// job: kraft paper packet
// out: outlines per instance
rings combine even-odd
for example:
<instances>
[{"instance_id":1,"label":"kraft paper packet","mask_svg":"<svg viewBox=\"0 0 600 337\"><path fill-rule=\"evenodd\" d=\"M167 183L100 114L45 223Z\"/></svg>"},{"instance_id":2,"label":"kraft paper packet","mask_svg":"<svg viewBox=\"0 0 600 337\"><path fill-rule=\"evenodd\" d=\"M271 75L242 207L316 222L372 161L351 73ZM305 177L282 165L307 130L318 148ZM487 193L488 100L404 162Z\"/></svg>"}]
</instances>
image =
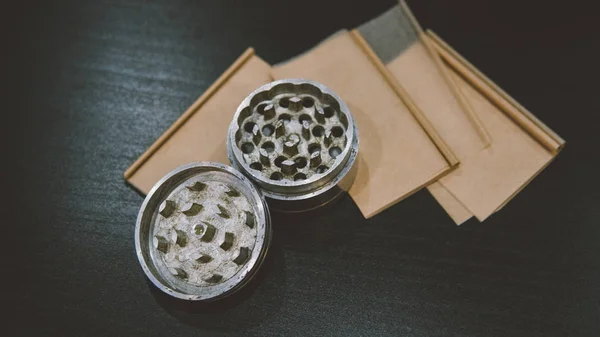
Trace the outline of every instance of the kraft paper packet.
<instances>
[{"instance_id":1,"label":"kraft paper packet","mask_svg":"<svg viewBox=\"0 0 600 337\"><path fill-rule=\"evenodd\" d=\"M439 180L440 184L481 221L503 207L555 158L566 142L489 80L434 34L430 32L425 38L432 43L438 53L443 56L444 63L458 87L477 112L492 137L491 146L464 160L463 165L450 175Z\"/></svg>"},{"instance_id":2,"label":"kraft paper packet","mask_svg":"<svg viewBox=\"0 0 600 337\"><path fill-rule=\"evenodd\" d=\"M442 73L443 69L430 54L425 46L419 39L418 29L411 21L407 7L402 3L368 22L358 27L358 31L362 34L380 59L385 63L389 70L415 101L459 159L481 150L490 144L489 136L475 113L458 90L448 81L449 75ZM457 224L461 224L473 215L441 185L434 183L427 188Z\"/></svg>"},{"instance_id":3,"label":"kraft paper packet","mask_svg":"<svg viewBox=\"0 0 600 337\"><path fill-rule=\"evenodd\" d=\"M348 192L366 218L373 216L425 186L450 170L452 166L440 151L429 134L415 118L403 98L399 96L350 32L342 31L325 40L313 49L283 64L273 66L272 75L275 79L292 78L306 78L321 82L339 94L349 107L358 126L360 143L357 178Z\"/></svg>"},{"instance_id":4,"label":"kraft paper packet","mask_svg":"<svg viewBox=\"0 0 600 337\"><path fill-rule=\"evenodd\" d=\"M130 166L124 174L125 179L142 193L147 194L155 183L159 181L164 175L181 165L196 161L213 161L229 165L226 148L226 140L229 124L239 104L247 95L258 87L271 81L270 70L270 65L255 55L253 49L249 48L224 74L156 141L140 158Z\"/></svg>"},{"instance_id":5,"label":"kraft paper packet","mask_svg":"<svg viewBox=\"0 0 600 337\"><path fill-rule=\"evenodd\" d=\"M412 97L451 148L461 162L457 169L427 187L430 192L458 225L463 223L473 214L481 221L503 206L552 159L564 142L549 129L527 112L530 121L525 120L522 113L515 113L517 118L509 119L504 111L485 103L493 93L489 90L484 93L474 92L471 84L461 81L461 77L442 62L433 42L424 35L405 3L401 2L399 6L394 7L378 17L362 25L358 29L397 80ZM475 68L462 69L471 77L481 75ZM560 141L547 140L552 134ZM540 138L545 146L539 143Z\"/></svg>"},{"instance_id":6,"label":"kraft paper packet","mask_svg":"<svg viewBox=\"0 0 600 337\"><path fill-rule=\"evenodd\" d=\"M154 143L125 173L125 178L143 193L147 193L153 184L166 173L177 166L196 160L210 160L227 163L225 141L215 143L214 139L224 139L231 116L237 105L246 95L257 87L272 80L268 74L270 68L265 62L256 57L250 49L227 70L204 95L197 100L170 129ZM404 34L409 37L400 50L404 51L408 45L418 52L407 53L413 56L413 61L421 61L427 65L414 78L427 79L425 94L431 89L437 94L428 97L439 97L445 103L437 107L453 107L446 110L454 113L453 118L461 120L460 108L466 108L463 102L449 94L448 88L440 78L444 75L437 72L436 64L426 57L425 46L415 47L414 38L410 39L411 34ZM469 211L440 181L429 185L429 190L457 223L461 223L472 215ZM424 101L413 85L419 81L403 83L419 102L430 117L432 107L427 105L429 101ZM541 126L536 138L550 135L560 139L550 130L526 112L522 113ZM463 131L455 134L466 134L468 124L475 128L482 127L468 115L469 119L462 119ZM498 99L491 99L495 91L478 94L488 101L495 101L496 105L485 107L492 110L496 107ZM460 75L478 75L477 70L472 67L462 71ZM481 146L485 148L486 143L485 134L478 130L477 135L481 141ZM372 44L376 45L368 30L359 30ZM525 186L523 182L497 209L501 207L515 194ZM398 51L398 44L390 43L384 39L379 39L384 45L393 46L391 56L395 47ZM504 100L513 106L522 107L508 97ZM507 113L496 108L492 113L501 114ZM381 54L380 46L373 48ZM544 166L537 165L538 173ZM377 26L370 31L377 33ZM225 115L222 111L232 111ZM518 125L528 124L521 121ZM453 144L461 140L452 140ZM467 148L471 142L465 142ZM534 176L528 175L529 181ZM478 105L479 110L485 108ZM204 122L213 119L211 123ZM236 96L240 98L228 99ZM446 64L442 69L448 68ZM499 88L494 89L501 92Z\"/></svg>"},{"instance_id":7,"label":"kraft paper packet","mask_svg":"<svg viewBox=\"0 0 600 337\"><path fill-rule=\"evenodd\" d=\"M249 49L145 152L124 174L127 181L143 193L147 193L162 176L178 166L194 161L205 160L227 163L225 143L228 126L238 103L257 87L272 80L269 74L270 67ZM450 166L415 120L410 116L402 102L376 73L371 72L371 66L367 65L368 72L367 81L376 82L381 91L378 97L382 103L372 105L376 110L389 111L389 104L394 111L400 109L403 114L385 124L391 126L384 134L397 134L395 124L403 124L402 143L408 144L408 154L405 146L395 147L393 139L385 138L386 142L391 141L388 152L392 151L393 162L385 161L388 171L374 170L380 167L375 167L370 170L363 164L363 175L373 171L385 174L394 174L396 167L393 160L401 160L405 162L403 174L384 181L381 195L388 199L365 199L369 201L378 200L380 206L372 213L364 213L367 217L407 196L435 178L449 170ZM380 135L368 118L359 123L363 150L365 135ZM368 176L360 184L354 183L360 192L370 181ZM366 57L354 44L355 56ZM357 106L347 101L356 117ZM370 141L376 148L380 147L379 138L374 138L376 142ZM375 157L369 157L375 164L383 161ZM377 149L368 153L382 155ZM394 185L400 189L394 191ZM365 99L359 103L370 101ZM365 160L359 156L359 161Z\"/></svg>"}]
</instances>

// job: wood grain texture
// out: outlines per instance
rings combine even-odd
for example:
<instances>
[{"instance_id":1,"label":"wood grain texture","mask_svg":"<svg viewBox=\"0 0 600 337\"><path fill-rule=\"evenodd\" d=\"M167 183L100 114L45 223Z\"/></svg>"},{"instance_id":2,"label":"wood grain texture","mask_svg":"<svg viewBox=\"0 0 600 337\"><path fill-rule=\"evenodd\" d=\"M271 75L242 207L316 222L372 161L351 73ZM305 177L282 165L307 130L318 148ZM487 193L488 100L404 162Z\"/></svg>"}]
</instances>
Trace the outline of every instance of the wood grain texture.
<instances>
[{"instance_id":1,"label":"wood grain texture","mask_svg":"<svg viewBox=\"0 0 600 337\"><path fill-rule=\"evenodd\" d=\"M458 228L425 190L416 194L366 222L348 197L326 212L307 219L274 216L274 242L268 262L259 279L240 296L210 308L173 303L147 285L133 249L134 223L142 198L123 182L122 173L250 45L272 65L302 52L338 29L354 27L393 5L395 1L183 1L81 1L28 2L2 12L11 19L5 31L7 88L2 122L4 199L1 207L9 250L2 280L12 280L5 288L3 336L440 336L595 336L600 329L600 224L597 146L599 32L597 12L576 1L561 6L519 1L413 1L409 3L423 26L435 32L570 143L556 160L501 212L482 224L470 220Z\"/></svg>"},{"instance_id":2,"label":"wood grain texture","mask_svg":"<svg viewBox=\"0 0 600 337\"><path fill-rule=\"evenodd\" d=\"M220 75L218 79L174 122L146 151L143 155L138 158L124 173L124 179L128 179L157 151L167 140L171 138L176 131L191 118L193 114L197 112L223 85L236 72L254 55L254 51L250 46L224 73Z\"/></svg>"}]
</instances>

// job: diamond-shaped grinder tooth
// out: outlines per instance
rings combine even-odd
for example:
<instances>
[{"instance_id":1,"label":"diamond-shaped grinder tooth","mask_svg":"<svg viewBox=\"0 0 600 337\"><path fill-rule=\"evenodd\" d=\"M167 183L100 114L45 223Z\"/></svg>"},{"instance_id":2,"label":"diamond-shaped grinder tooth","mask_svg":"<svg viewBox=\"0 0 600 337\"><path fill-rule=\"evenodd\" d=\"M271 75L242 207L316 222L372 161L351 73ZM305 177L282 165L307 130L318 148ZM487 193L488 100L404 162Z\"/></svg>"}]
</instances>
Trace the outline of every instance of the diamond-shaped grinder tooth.
<instances>
[{"instance_id":1,"label":"diamond-shaped grinder tooth","mask_svg":"<svg viewBox=\"0 0 600 337\"><path fill-rule=\"evenodd\" d=\"M252 132L253 137L252 139L254 144L257 145L259 144L262 138L262 133L261 135L260 129L258 125L254 125Z\"/></svg>"},{"instance_id":2,"label":"diamond-shaped grinder tooth","mask_svg":"<svg viewBox=\"0 0 600 337\"><path fill-rule=\"evenodd\" d=\"M245 225L249 227L250 228L254 228L255 222L255 218L254 214L248 211L245 211L246 217L245 221Z\"/></svg>"},{"instance_id":3,"label":"diamond-shaped grinder tooth","mask_svg":"<svg viewBox=\"0 0 600 337\"><path fill-rule=\"evenodd\" d=\"M171 274L181 279L186 279L188 278L188 274L184 269L180 268L171 268L170 270Z\"/></svg>"},{"instance_id":4,"label":"diamond-shaped grinder tooth","mask_svg":"<svg viewBox=\"0 0 600 337\"><path fill-rule=\"evenodd\" d=\"M309 161L310 168L314 168L318 167L321 163L321 155L320 151L314 151L310 156L310 163Z\"/></svg>"},{"instance_id":5,"label":"diamond-shaped grinder tooth","mask_svg":"<svg viewBox=\"0 0 600 337\"><path fill-rule=\"evenodd\" d=\"M238 197L240 196L240 192L235 189L230 187L229 191L225 192L225 194L226 194L230 197Z\"/></svg>"},{"instance_id":6,"label":"diamond-shaped grinder tooth","mask_svg":"<svg viewBox=\"0 0 600 337\"><path fill-rule=\"evenodd\" d=\"M213 259L210 255L204 254L203 254L199 257L195 258L195 261L198 263L204 264L209 262L213 260Z\"/></svg>"},{"instance_id":7,"label":"diamond-shaped grinder tooth","mask_svg":"<svg viewBox=\"0 0 600 337\"><path fill-rule=\"evenodd\" d=\"M305 119L302 123L302 135L305 140L310 140L311 136L310 127L310 122L306 120Z\"/></svg>"},{"instance_id":8,"label":"diamond-shaped grinder tooth","mask_svg":"<svg viewBox=\"0 0 600 337\"><path fill-rule=\"evenodd\" d=\"M218 283L223 279L222 275L218 274L213 274L212 276L204 280L208 283Z\"/></svg>"},{"instance_id":9,"label":"diamond-shaped grinder tooth","mask_svg":"<svg viewBox=\"0 0 600 337\"><path fill-rule=\"evenodd\" d=\"M220 248L226 251L230 249L233 244L234 238L234 234L230 232L226 232L224 238L223 242L221 243Z\"/></svg>"},{"instance_id":10,"label":"diamond-shaped grinder tooth","mask_svg":"<svg viewBox=\"0 0 600 337\"><path fill-rule=\"evenodd\" d=\"M323 142L326 147L329 147L331 144L333 139L332 132L329 130L325 131L323 141Z\"/></svg>"},{"instance_id":11,"label":"diamond-shaped grinder tooth","mask_svg":"<svg viewBox=\"0 0 600 337\"><path fill-rule=\"evenodd\" d=\"M167 218L171 216L174 212L176 208L176 204L174 201L170 200L166 200L160 205L159 210L159 214L164 217Z\"/></svg>"},{"instance_id":12,"label":"diamond-shaped grinder tooth","mask_svg":"<svg viewBox=\"0 0 600 337\"><path fill-rule=\"evenodd\" d=\"M318 124L325 124L325 117L323 109L320 107L316 107L315 110L315 118Z\"/></svg>"},{"instance_id":13,"label":"diamond-shaped grinder tooth","mask_svg":"<svg viewBox=\"0 0 600 337\"><path fill-rule=\"evenodd\" d=\"M206 188L206 184L205 184L201 182L196 182L192 185L186 186L187 189L191 191L197 192L202 191Z\"/></svg>"},{"instance_id":14,"label":"diamond-shaped grinder tooth","mask_svg":"<svg viewBox=\"0 0 600 337\"><path fill-rule=\"evenodd\" d=\"M238 256L232 261L238 265L242 265L243 264L247 261L250 256L250 251L248 247L240 247L240 250Z\"/></svg>"},{"instance_id":15,"label":"diamond-shaped grinder tooth","mask_svg":"<svg viewBox=\"0 0 600 337\"><path fill-rule=\"evenodd\" d=\"M295 134L291 134L284 143L283 146L283 152L289 156L293 156L297 154L298 154L298 145L300 141L299 137Z\"/></svg>"},{"instance_id":16,"label":"diamond-shaped grinder tooth","mask_svg":"<svg viewBox=\"0 0 600 337\"><path fill-rule=\"evenodd\" d=\"M289 105L288 109L292 111L299 111L303 109L302 100L300 97L291 97L289 100Z\"/></svg>"},{"instance_id":17,"label":"diamond-shaped grinder tooth","mask_svg":"<svg viewBox=\"0 0 600 337\"><path fill-rule=\"evenodd\" d=\"M285 135L286 131L285 128L285 124L284 120L280 120L276 122L275 127L275 138L279 138Z\"/></svg>"},{"instance_id":18,"label":"diamond-shaped grinder tooth","mask_svg":"<svg viewBox=\"0 0 600 337\"><path fill-rule=\"evenodd\" d=\"M164 254L166 254L168 250L169 246L169 244L165 237L159 236L155 236L153 239L153 244L155 249L156 249Z\"/></svg>"},{"instance_id":19,"label":"diamond-shaped grinder tooth","mask_svg":"<svg viewBox=\"0 0 600 337\"><path fill-rule=\"evenodd\" d=\"M202 211L204 207L200 204L193 202L190 203L187 203L182 209L182 213L186 215L187 216L192 216L196 215Z\"/></svg>"},{"instance_id":20,"label":"diamond-shaped grinder tooth","mask_svg":"<svg viewBox=\"0 0 600 337\"><path fill-rule=\"evenodd\" d=\"M231 213L223 206L219 204L217 206L219 211L218 215L222 218L228 219L231 217Z\"/></svg>"},{"instance_id":21,"label":"diamond-shaped grinder tooth","mask_svg":"<svg viewBox=\"0 0 600 337\"><path fill-rule=\"evenodd\" d=\"M289 159L284 161L281 164L281 171L283 174L290 175L296 173L297 169L296 170L296 165L294 161Z\"/></svg>"},{"instance_id":22,"label":"diamond-shaped grinder tooth","mask_svg":"<svg viewBox=\"0 0 600 337\"><path fill-rule=\"evenodd\" d=\"M175 230L173 233L173 240L175 243L176 244L181 247L185 247L187 244L187 237L186 233L180 230Z\"/></svg>"},{"instance_id":23,"label":"diamond-shaped grinder tooth","mask_svg":"<svg viewBox=\"0 0 600 337\"><path fill-rule=\"evenodd\" d=\"M275 117L276 116L276 112L275 107L273 104L267 104L269 105L265 106L263 116L264 116L264 120L267 121Z\"/></svg>"},{"instance_id":24,"label":"diamond-shaped grinder tooth","mask_svg":"<svg viewBox=\"0 0 600 337\"><path fill-rule=\"evenodd\" d=\"M259 151L260 161L263 166L270 166L270 161L269 156L266 150L261 148Z\"/></svg>"}]
</instances>

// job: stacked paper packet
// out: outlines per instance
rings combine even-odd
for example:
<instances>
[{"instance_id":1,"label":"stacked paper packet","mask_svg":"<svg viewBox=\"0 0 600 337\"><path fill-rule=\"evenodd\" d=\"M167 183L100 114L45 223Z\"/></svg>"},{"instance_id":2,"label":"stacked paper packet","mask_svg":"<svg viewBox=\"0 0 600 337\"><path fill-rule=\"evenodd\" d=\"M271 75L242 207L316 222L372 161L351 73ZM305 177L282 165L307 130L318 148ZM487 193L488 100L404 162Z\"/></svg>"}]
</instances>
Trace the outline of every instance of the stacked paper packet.
<instances>
[{"instance_id":1,"label":"stacked paper packet","mask_svg":"<svg viewBox=\"0 0 600 337\"><path fill-rule=\"evenodd\" d=\"M425 186L456 223L460 224L473 216L482 221L501 208L551 161L563 147L564 141L476 69L432 32L423 32L405 4L401 4L352 31L340 31L310 50L286 62L271 67L256 55L251 47L124 173L125 179L143 193L147 193L161 177L176 167L190 162L208 160L228 164L225 145L228 126L239 103L254 89L275 79L290 78L305 78L321 82L335 91L346 101L357 123L361 138L357 177L349 193L365 217L370 218Z\"/></svg>"}]
</instances>

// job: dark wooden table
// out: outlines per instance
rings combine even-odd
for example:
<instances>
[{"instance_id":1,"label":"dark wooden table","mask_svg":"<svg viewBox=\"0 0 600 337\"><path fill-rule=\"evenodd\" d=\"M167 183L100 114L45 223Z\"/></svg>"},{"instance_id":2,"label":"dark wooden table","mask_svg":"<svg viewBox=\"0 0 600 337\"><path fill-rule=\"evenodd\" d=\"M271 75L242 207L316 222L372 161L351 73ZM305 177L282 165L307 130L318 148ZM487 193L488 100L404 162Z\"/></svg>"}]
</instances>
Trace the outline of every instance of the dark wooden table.
<instances>
[{"instance_id":1,"label":"dark wooden table","mask_svg":"<svg viewBox=\"0 0 600 337\"><path fill-rule=\"evenodd\" d=\"M412 7L424 26L432 28L569 142L557 159L503 210L482 224L472 220L457 228L425 190L367 221L348 197L334 209L309 220L277 218L271 255L256 282L236 297L214 306L189 306L169 300L148 285L134 254L134 221L143 198L123 182L122 172L250 45L267 61L274 64L300 53L338 29L353 27L387 9L394 1L307 0L303 1L79 1L23 2L3 5L3 48L5 92L2 120L4 197L2 203L4 267L3 336L344 336L533 336L600 335L600 199L598 147L600 27L594 6L575 2L561 3L509 1L411 1Z\"/></svg>"}]
</instances>

